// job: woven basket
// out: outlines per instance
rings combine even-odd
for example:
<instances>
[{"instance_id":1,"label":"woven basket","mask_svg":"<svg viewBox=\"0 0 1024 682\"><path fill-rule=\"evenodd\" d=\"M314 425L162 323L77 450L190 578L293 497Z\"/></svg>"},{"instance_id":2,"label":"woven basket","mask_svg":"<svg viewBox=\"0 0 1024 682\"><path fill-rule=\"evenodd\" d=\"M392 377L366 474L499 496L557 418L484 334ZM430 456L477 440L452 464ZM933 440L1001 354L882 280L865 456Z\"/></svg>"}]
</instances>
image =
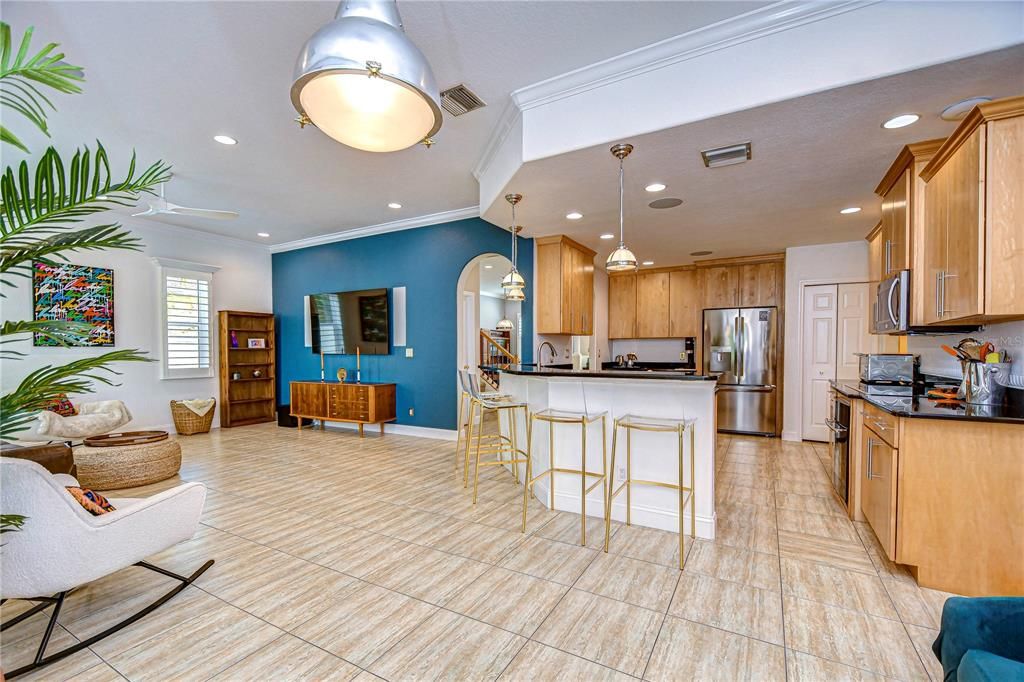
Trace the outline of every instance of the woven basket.
<instances>
[{"instance_id":1,"label":"woven basket","mask_svg":"<svg viewBox=\"0 0 1024 682\"><path fill-rule=\"evenodd\" d=\"M113 490L140 486L164 480L177 475L181 462L181 448L175 440L166 440L153 443L119 447L93 447L83 446L74 448L74 457L78 472L77 479L82 486L102 490Z\"/></svg>"},{"instance_id":2,"label":"woven basket","mask_svg":"<svg viewBox=\"0 0 1024 682\"><path fill-rule=\"evenodd\" d=\"M174 400L170 401L172 416L176 431L180 435L192 435L202 433L206 433L210 431L216 407L216 401L214 398L214 405L201 417L178 401Z\"/></svg>"}]
</instances>

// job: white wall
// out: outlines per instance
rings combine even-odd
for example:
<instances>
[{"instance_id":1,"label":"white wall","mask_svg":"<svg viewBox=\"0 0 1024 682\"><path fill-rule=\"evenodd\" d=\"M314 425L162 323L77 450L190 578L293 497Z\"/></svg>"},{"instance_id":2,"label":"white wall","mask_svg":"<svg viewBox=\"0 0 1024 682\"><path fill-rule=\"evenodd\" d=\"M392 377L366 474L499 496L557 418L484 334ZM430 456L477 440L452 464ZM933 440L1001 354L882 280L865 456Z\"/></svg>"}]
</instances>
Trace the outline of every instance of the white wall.
<instances>
[{"instance_id":1,"label":"white wall","mask_svg":"<svg viewBox=\"0 0 1024 682\"><path fill-rule=\"evenodd\" d=\"M636 353L640 362L681 362L680 353L686 349L683 339L616 339L611 342L611 359L618 355L625 355L629 353Z\"/></svg>"},{"instance_id":2,"label":"white wall","mask_svg":"<svg viewBox=\"0 0 1024 682\"><path fill-rule=\"evenodd\" d=\"M782 436L784 440L799 440L801 432L801 386L800 335L801 285L863 281L868 281L869 274L867 242L862 240L850 242L790 248L786 250L785 277L785 304L783 425Z\"/></svg>"},{"instance_id":3,"label":"white wall","mask_svg":"<svg viewBox=\"0 0 1024 682\"><path fill-rule=\"evenodd\" d=\"M505 310L504 299L481 294L479 298L479 324L481 329L490 330L494 329L499 321L503 318Z\"/></svg>"},{"instance_id":4,"label":"white wall","mask_svg":"<svg viewBox=\"0 0 1024 682\"><path fill-rule=\"evenodd\" d=\"M70 255L70 261L77 264L114 269L115 327L115 349L133 348L148 351L150 358L159 359L161 350L158 268L151 258L162 257L213 265L221 268L213 276L213 308L260 312L272 312L271 261L269 250L259 245L209 236L196 231L172 227L145 220L119 217L120 221L142 240L145 246L141 252L125 251L84 252ZM119 386L97 385L95 394L72 397L73 402L109 399L122 399L134 416L129 428L157 427L170 430L172 423L169 406L170 399L219 396L216 343L214 346L214 378L161 380L159 363L122 363L116 367L123 375L115 378ZM44 365L57 365L85 356L102 354L112 348L67 348L35 347L27 340L8 345L28 355L20 361L4 361L0 384L5 392L11 390L30 372ZM19 285L16 289L6 288L2 306L3 320L32 319L31 283L18 277ZM213 424L219 425L219 414Z\"/></svg>"}]
</instances>

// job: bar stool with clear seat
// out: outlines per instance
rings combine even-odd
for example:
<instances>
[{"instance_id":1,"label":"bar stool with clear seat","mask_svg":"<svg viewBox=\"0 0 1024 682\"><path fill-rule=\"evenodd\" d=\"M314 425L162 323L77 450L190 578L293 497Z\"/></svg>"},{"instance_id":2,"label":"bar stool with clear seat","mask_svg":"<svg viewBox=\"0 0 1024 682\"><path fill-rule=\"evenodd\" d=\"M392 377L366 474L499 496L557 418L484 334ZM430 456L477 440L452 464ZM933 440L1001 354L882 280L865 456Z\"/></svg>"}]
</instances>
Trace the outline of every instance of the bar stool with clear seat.
<instances>
[{"instance_id":1,"label":"bar stool with clear seat","mask_svg":"<svg viewBox=\"0 0 1024 682\"><path fill-rule=\"evenodd\" d=\"M470 410L472 397L471 386L476 385L479 391L479 378L467 368L457 372L461 392L459 402L457 421L457 439L455 457L455 470L458 475L464 430L466 434L465 440L466 446L464 458L463 487L468 487L468 481L470 450L473 437L473 429L474 415ZM509 401L513 396L499 392L488 392L480 391L481 397L490 401ZM501 434L499 425L499 432L495 434L486 434L480 433L481 439L491 444L498 439L511 445L511 439ZM468 413L469 418L463 427L463 418ZM517 485L519 480L517 470L515 474Z\"/></svg>"},{"instance_id":2,"label":"bar stool with clear seat","mask_svg":"<svg viewBox=\"0 0 1024 682\"><path fill-rule=\"evenodd\" d=\"M540 421L548 423L549 433L548 469L536 476L532 476L532 464L527 464L526 487L531 490L537 480L547 476L549 480L550 508L555 510L555 474L560 473L576 474L580 476L581 507L581 521L580 544L586 547L586 495L599 485L605 485L607 478L607 446L605 434L607 413L603 411L597 412L583 412L555 409L546 409L532 413L527 434L528 443L527 448L532 462L534 422ZM579 426L581 431L581 460L580 469L576 469L556 466L555 457L555 424ZM602 471L598 473L587 470L587 426L599 421L601 425ZM587 485L588 476L597 480L592 485ZM607 492L604 488L603 492L606 499Z\"/></svg>"},{"instance_id":3,"label":"bar stool with clear seat","mask_svg":"<svg viewBox=\"0 0 1024 682\"><path fill-rule=\"evenodd\" d=\"M497 400L486 397L480 390L476 376L465 370L459 373L470 395L470 432L466 439L471 439L474 426L476 427L475 460L473 495L473 505L477 503L478 496L480 467L485 466L498 466L511 465L518 485L518 469L520 464L524 464L526 473L530 470L530 454L518 447L518 428L516 416L519 410L523 410L524 420L529 425L529 411L527 403L514 401L509 399ZM483 432L483 417L488 412L498 413L500 427L500 414L505 411L508 416L509 435L493 434L489 440L485 440ZM529 487L524 485L522 529L525 534ZM497 458L493 460L481 460L481 454L496 454ZM480 424L475 424L475 413L480 415ZM466 466L468 471L468 461L469 443L467 442ZM503 457L507 452L509 459Z\"/></svg>"},{"instance_id":4,"label":"bar stool with clear seat","mask_svg":"<svg viewBox=\"0 0 1024 682\"><path fill-rule=\"evenodd\" d=\"M611 511L614 498L626 488L626 526L631 525L631 491L634 484L660 487L678 490L679 550L679 570L684 569L685 557L684 509L689 504L691 537L696 538L694 483L695 479L694 434L695 419L680 419L648 417L628 414L613 421L611 466L605 506L605 532L604 551L608 553L611 533ZM678 483L632 479L632 434L633 430L648 432L676 434L678 439L677 447L678 461ZM618 429L626 430L626 479L616 490L614 479ZM689 470L690 486L685 486L684 444L687 432L689 436L690 465Z\"/></svg>"}]
</instances>

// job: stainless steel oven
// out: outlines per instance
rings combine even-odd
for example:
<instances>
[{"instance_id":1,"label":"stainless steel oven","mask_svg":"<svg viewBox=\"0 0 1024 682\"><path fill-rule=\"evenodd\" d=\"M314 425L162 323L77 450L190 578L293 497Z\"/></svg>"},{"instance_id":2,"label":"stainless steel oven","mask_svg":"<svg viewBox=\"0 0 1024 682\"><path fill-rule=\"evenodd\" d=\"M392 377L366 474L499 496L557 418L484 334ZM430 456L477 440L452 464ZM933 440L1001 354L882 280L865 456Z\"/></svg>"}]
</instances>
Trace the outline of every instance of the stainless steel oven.
<instances>
[{"instance_id":1,"label":"stainless steel oven","mask_svg":"<svg viewBox=\"0 0 1024 682\"><path fill-rule=\"evenodd\" d=\"M826 424L830 431L830 444L832 456L832 466L831 477L833 486L845 505L849 505L850 434L851 414L851 404L848 398L836 391L833 403L833 414L831 418L826 418Z\"/></svg>"}]
</instances>

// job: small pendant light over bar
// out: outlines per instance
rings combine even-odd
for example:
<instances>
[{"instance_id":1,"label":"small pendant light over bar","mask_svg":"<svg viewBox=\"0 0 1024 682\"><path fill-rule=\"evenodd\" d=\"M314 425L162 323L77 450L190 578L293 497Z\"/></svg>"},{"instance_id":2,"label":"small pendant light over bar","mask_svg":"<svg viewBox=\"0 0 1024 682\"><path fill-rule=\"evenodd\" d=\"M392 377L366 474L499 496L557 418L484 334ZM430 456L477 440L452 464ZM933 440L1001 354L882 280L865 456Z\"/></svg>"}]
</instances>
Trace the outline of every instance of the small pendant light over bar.
<instances>
[{"instance_id":1,"label":"small pendant light over bar","mask_svg":"<svg viewBox=\"0 0 1024 682\"><path fill-rule=\"evenodd\" d=\"M509 193L505 197L512 207L512 225L510 229L512 236L512 262L511 271L503 278L501 285L505 292L505 300L520 301L526 300L524 290L526 285L525 281L517 269L517 235L523 228L516 224L515 213L515 207L523 198L521 194Z\"/></svg>"},{"instance_id":2,"label":"small pendant light over bar","mask_svg":"<svg viewBox=\"0 0 1024 682\"><path fill-rule=\"evenodd\" d=\"M395 0L344 0L340 4L334 20L320 28L305 44L297 60L291 92L291 102L299 114L299 121L311 122L330 137L348 146L371 152L390 152L405 149L432 137L441 128L442 118L438 89L430 66L423 54L406 36Z\"/></svg>"},{"instance_id":3,"label":"small pendant light over bar","mask_svg":"<svg viewBox=\"0 0 1024 682\"><path fill-rule=\"evenodd\" d=\"M613 272L628 271L633 271L637 269L637 260L633 253L626 247L624 240L624 180L623 159L632 152L633 146L629 144L617 144L611 148L611 152L619 161L619 207L620 239L618 247L609 255L606 264L606 269Z\"/></svg>"}]
</instances>

